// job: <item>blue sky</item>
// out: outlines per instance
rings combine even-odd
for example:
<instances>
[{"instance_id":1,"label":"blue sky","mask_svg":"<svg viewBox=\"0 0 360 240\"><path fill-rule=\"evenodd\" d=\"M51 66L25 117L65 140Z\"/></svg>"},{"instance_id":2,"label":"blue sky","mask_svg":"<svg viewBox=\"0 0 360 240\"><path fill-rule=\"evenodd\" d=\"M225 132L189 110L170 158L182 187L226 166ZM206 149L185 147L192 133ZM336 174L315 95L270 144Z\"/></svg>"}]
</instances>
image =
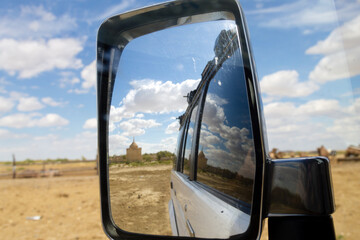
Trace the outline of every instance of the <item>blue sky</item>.
<instances>
[{"instance_id":1,"label":"blue sky","mask_svg":"<svg viewBox=\"0 0 360 240\"><path fill-rule=\"evenodd\" d=\"M95 49L97 29L106 17L151 3L147 1L80 1L5 1L0 4L0 161L10 160L13 153L20 161L27 158L42 159L64 157L74 159L84 157L94 160L96 153L96 130ZM247 0L241 1L248 23L263 98L270 148L276 147L282 150L314 150L322 144L331 149L343 149L351 144L358 145L360 141L359 133L360 129L360 64L360 1L312 1L302 0L296 1ZM118 133L120 141L125 145L131 142L134 134L146 153L159 148L173 149L176 135L172 130L177 127L173 118L174 113L152 112L142 109L129 98L128 104L138 110L127 117ZM180 79L170 81L159 77L153 82L134 83L124 90L124 96L146 90L145 86L153 86L152 90L187 88L194 86L195 76L189 74ZM190 80L184 85L175 85L186 79ZM151 141L147 137L151 135L156 137ZM133 132L134 127L143 131ZM145 80L140 77L132 80Z\"/></svg>"}]
</instances>

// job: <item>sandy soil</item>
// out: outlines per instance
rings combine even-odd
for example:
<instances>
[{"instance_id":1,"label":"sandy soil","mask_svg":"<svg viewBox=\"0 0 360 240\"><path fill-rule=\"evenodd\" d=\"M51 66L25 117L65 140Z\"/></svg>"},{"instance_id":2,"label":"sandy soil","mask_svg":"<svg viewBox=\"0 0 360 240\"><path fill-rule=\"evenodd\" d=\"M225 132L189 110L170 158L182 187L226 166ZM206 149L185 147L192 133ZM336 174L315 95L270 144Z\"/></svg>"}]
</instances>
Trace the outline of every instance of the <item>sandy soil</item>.
<instances>
[{"instance_id":1,"label":"sandy soil","mask_svg":"<svg viewBox=\"0 0 360 240\"><path fill-rule=\"evenodd\" d=\"M118 226L126 231L162 235L172 235L168 210L168 203L170 199L170 172L173 165L148 166L132 168L121 168L114 165L109 169L110 183L110 196L113 219Z\"/></svg>"},{"instance_id":2,"label":"sandy soil","mask_svg":"<svg viewBox=\"0 0 360 240\"><path fill-rule=\"evenodd\" d=\"M99 201L98 176L86 176L72 177L66 176L54 178L20 179L12 179L0 180L0 239L107 239L101 228ZM332 166L334 190L337 210L333 216L335 224L337 239L346 240L356 240L360 234L359 222L360 212L360 163L343 163ZM140 187L132 186L132 195L127 195L130 200L129 206L136 206L135 202L141 199L151 198L157 202L159 207L164 209L168 199L157 192L153 187L148 186L149 190L142 193ZM139 168L129 168L119 175L128 185L130 176L136 176L135 171L145 179L149 180L145 173L150 171ZM164 223L157 223L158 226L168 226L168 218L164 216L157 219ZM41 220L27 220L32 216L41 216ZM266 228L262 239L267 239ZM156 218L152 215L151 222ZM151 209L153 213L159 211ZM157 172L161 175L162 169ZM164 180L167 186L169 182ZM167 174L163 174L165 179ZM131 182L135 184L133 178Z\"/></svg>"},{"instance_id":3,"label":"sandy soil","mask_svg":"<svg viewBox=\"0 0 360 240\"><path fill-rule=\"evenodd\" d=\"M102 230L100 216L100 207L98 181L98 176L68 177L0 180L0 238L3 239L61 239L107 239ZM33 216L42 216L38 221L26 219Z\"/></svg>"}]
</instances>

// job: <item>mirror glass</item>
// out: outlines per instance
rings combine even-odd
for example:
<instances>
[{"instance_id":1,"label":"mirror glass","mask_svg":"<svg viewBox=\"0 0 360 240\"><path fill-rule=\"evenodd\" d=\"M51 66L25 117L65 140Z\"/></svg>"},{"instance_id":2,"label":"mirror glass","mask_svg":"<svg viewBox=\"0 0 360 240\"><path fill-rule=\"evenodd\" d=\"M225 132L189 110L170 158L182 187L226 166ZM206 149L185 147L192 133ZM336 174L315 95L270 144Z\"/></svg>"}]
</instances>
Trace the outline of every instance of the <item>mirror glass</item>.
<instances>
[{"instance_id":1,"label":"mirror glass","mask_svg":"<svg viewBox=\"0 0 360 240\"><path fill-rule=\"evenodd\" d=\"M126 231L146 234L190 236L212 238L224 238L244 232L249 225L255 168L255 158L254 147L242 58L237 27L234 21L221 20L179 26L144 35L131 41L123 50L115 82L111 104L109 130L109 180L112 217L116 225Z\"/></svg>"}]
</instances>

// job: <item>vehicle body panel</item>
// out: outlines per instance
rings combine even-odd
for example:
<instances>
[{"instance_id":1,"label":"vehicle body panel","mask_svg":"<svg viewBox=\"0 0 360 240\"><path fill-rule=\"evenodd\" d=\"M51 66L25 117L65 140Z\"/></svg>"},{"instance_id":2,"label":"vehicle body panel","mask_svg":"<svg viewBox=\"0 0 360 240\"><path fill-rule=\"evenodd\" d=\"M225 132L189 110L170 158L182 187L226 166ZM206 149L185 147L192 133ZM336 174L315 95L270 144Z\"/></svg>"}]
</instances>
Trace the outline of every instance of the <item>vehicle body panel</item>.
<instances>
[{"instance_id":1,"label":"vehicle body panel","mask_svg":"<svg viewBox=\"0 0 360 240\"><path fill-rule=\"evenodd\" d=\"M226 238L230 236L238 234L240 232L245 232L249 222L250 215L228 204L207 191L197 183L188 179L187 176L176 171L172 171L171 176L171 181L173 184L173 189L171 189L171 196L174 202L177 202L174 205L179 232L179 235L184 236L190 236L188 229L186 227L186 221L189 221L194 230L196 237L206 237L211 236L215 238Z\"/></svg>"}]
</instances>

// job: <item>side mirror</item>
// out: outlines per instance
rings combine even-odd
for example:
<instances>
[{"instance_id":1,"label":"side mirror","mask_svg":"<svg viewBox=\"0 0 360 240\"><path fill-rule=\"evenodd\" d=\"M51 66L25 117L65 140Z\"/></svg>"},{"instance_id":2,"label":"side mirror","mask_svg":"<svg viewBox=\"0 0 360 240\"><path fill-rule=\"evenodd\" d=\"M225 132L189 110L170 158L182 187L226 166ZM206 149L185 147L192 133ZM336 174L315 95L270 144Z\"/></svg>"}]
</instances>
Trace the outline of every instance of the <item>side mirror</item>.
<instances>
[{"instance_id":1,"label":"side mirror","mask_svg":"<svg viewBox=\"0 0 360 240\"><path fill-rule=\"evenodd\" d=\"M97 49L98 141L102 222L105 233L112 239L162 239L191 237L206 238L256 239L260 237L263 221L267 216L271 221L270 236L282 236L289 237L291 233L279 231L283 219L306 232L310 229L308 225L297 223L307 217L306 223L313 221L315 215L323 225L322 231L333 227L330 214L334 211L329 165L327 159L319 158L287 160L271 160L268 155L265 127L258 83L244 16L237 0L181 0L161 4L121 14L108 19L99 27ZM152 198L165 212L159 213L157 208L149 204ZM177 144L172 134L164 143L164 135L170 133L177 135ZM146 166L159 165L156 173ZM165 229L169 227L170 231L156 231L155 226ZM170 125L165 129L158 127L166 122ZM141 144L135 142L134 136L138 136ZM145 134L145 130L155 127L149 133ZM172 159L173 166L165 165ZM170 124L168 119L178 119ZM142 199L142 205L134 205Z\"/></svg>"}]
</instances>

